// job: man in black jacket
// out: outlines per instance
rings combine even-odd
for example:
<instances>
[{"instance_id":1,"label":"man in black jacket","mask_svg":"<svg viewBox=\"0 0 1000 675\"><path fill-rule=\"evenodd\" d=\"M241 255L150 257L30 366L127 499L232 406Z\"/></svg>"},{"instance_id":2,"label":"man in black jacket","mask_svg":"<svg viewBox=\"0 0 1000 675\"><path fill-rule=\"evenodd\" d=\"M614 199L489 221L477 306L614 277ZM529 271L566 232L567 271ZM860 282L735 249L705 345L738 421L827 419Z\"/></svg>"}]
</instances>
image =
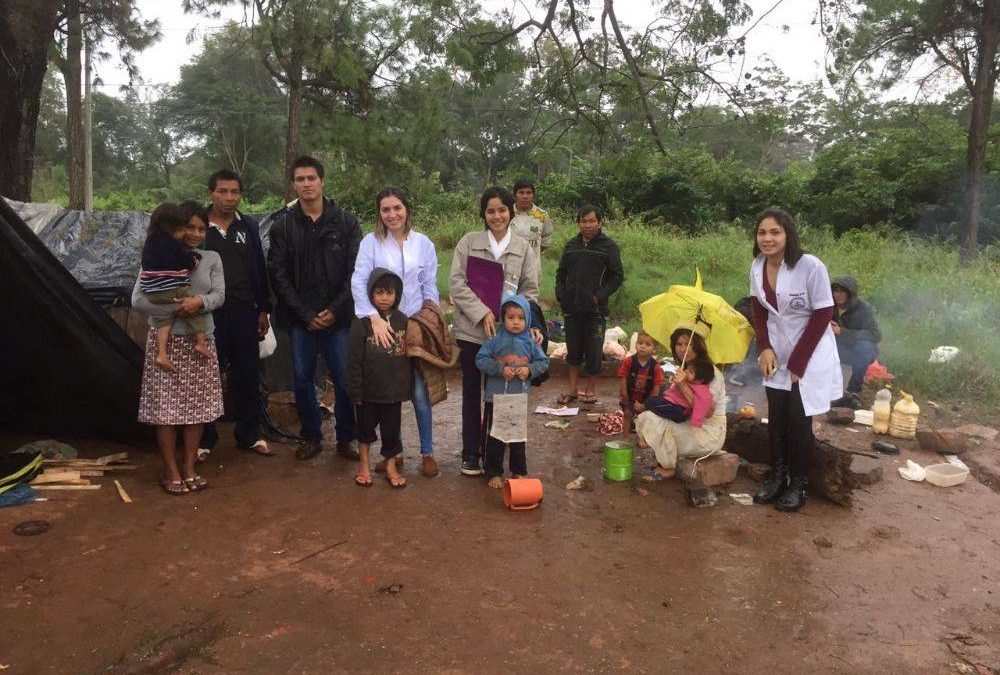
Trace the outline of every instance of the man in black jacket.
<instances>
[{"instance_id":1,"label":"man in black jacket","mask_svg":"<svg viewBox=\"0 0 1000 675\"><path fill-rule=\"evenodd\" d=\"M580 398L581 403L596 403L594 391L597 375L600 371L609 296L622 285L624 277L619 248L615 242L602 232L603 213L597 206L585 205L579 209L577 219L579 234L567 242L556 275L556 294L564 315L569 373L569 387L567 392L558 399L561 404L573 403L578 397L579 366L585 363L585 371L588 377L585 391Z\"/></svg>"},{"instance_id":2,"label":"man in black jacket","mask_svg":"<svg viewBox=\"0 0 1000 675\"><path fill-rule=\"evenodd\" d=\"M209 226L205 243L206 249L217 252L222 260L226 290L225 304L213 313L216 346L221 367L228 373L228 386L233 407L234 435L237 448L268 456L274 454L260 434L259 363L258 341L267 333L270 306L266 264L257 223L237 211L242 195L242 179L236 172L222 168L208 178L208 196L211 202L208 210ZM198 459L203 460L219 440L215 424L206 424Z\"/></svg>"},{"instance_id":3,"label":"man in black jacket","mask_svg":"<svg viewBox=\"0 0 1000 675\"><path fill-rule=\"evenodd\" d=\"M320 452L322 436L320 411L316 397L314 380L318 355L322 353L335 388L335 427L338 453L357 459L355 410L344 385L349 332L354 313L350 283L362 235L358 219L323 195L324 169L321 163L309 156L302 156L293 163L290 177L298 200L276 215L270 234L268 269L277 304L275 319L277 326L289 331L294 373L294 393L304 442L295 453L298 459L310 459Z\"/></svg>"},{"instance_id":4,"label":"man in black jacket","mask_svg":"<svg viewBox=\"0 0 1000 675\"><path fill-rule=\"evenodd\" d=\"M857 280L849 275L835 279L831 284L832 292L836 308L834 318L831 324L836 340L841 363L848 364L853 368L845 396L833 402L834 406L859 408L861 404L859 396L867 369L878 356L878 343L881 339L880 330L872 309L869 304L859 298Z\"/></svg>"}]
</instances>

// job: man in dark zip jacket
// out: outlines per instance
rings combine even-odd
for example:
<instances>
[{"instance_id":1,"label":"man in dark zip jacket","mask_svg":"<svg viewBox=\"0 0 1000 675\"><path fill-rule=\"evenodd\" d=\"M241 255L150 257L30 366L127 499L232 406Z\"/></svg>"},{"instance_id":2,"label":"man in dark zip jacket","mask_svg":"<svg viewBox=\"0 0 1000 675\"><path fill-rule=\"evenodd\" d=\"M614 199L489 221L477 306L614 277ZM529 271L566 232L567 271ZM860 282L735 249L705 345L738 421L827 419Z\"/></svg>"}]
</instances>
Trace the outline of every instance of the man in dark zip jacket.
<instances>
[{"instance_id":1,"label":"man in dark zip jacket","mask_svg":"<svg viewBox=\"0 0 1000 675\"><path fill-rule=\"evenodd\" d=\"M601 230L603 214L599 207L586 205L578 210L577 222L580 233L567 242L556 275L556 295L564 314L564 319L569 369L569 389L559 399L560 404L570 404L579 398L578 387L579 369L582 363L588 378L580 403L596 403L594 391L596 376L600 372L609 296L618 290L625 279L618 245Z\"/></svg>"},{"instance_id":2,"label":"man in dark zip jacket","mask_svg":"<svg viewBox=\"0 0 1000 675\"><path fill-rule=\"evenodd\" d=\"M295 453L298 459L310 459L320 452L322 439L320 410L316 398L314 381L318 356L322 353L335 388L335 427L338 453L357 459L355 410L345 387L345 376L349 333L354 314L350 283L362 235L358 219L323 195L324 171L322 164L312 157L304 156L294 161L290 175L298 200L275 216L270 233L268 269L276 301L275 324L289 332L294 373L294 393L304 442Z\"/></svg>"},{"instance_id":3,"label":"man in dark zip jacket","mask_svg":"<svg viewBox=\"0 0 1000 675\"><path fill-rule=\"evenodd\" d=\"M258 342L268 331L268 314L271 310L265 258L257 223L237 210L242 196L242 181L239 174L229 169L220 169L208 178L208 196L211 201L208 211L209 225L204 248L218 252L222 261L227 290L225 303L213 313L216 345L220 363L228 374L228 387L233 408L230 412L234 423L233 431L237 448L268 456L275 454L260 435L259 356ZM218 433L214 422L205 426L198 458L202 461L218 441Z\"/></svg>"},{"instance_id":4,"label":"man in dark zip jacket","mask_svg":"<svg viewBox=\"0 0 1000 675\"><path fill-rule=\"evenodd\" d=\"M881 333L873 311L870 305L858 297L858 284L856 278L849 276L836 278L831 284L832 292L836 308L831 326L835 335L841 363L848 364L853 368L845 396L832 403L846 407L858 408L861 404L858 394L862 390L864 376L869 366L878 357L878 344L881 339Z\"/></svg>"}]
</instances>

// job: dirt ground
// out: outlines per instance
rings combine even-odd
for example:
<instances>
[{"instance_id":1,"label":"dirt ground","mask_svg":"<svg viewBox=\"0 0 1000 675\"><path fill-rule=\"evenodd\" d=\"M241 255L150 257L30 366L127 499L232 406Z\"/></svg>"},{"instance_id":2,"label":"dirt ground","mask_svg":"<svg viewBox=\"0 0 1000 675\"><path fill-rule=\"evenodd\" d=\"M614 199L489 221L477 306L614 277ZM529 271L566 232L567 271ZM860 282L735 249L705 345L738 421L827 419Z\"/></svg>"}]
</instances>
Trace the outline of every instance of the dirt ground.
<instances>
[{"instance_id":1,"label":"dirt ground","mask_svg":"<svg viewBox=\"0 0 1000 675\"><path fill-rule=\"evenodd\" d=\"M549 418L532 417L528 450L529 471L544 480L545 500L537 511L510 513L482 480L459 475L460 403L457 395L434 409L441 476L429 480L417 474L416 442L407 445L408 489L392 490L381 479L369 490L353 486L354 464L326 451L313 461L299 462L284 445L275 459L236 452L228 435L204 470L211 489L184 497L168 497L157 486L158 461L151 444L138 448L86 441L75 444L89 456L129 449L141 469L122 478L135 503L121 503L109 478L94 492L47 492L50 501L0 510L0 669L13 674L122 672L235 673L670 673L1000 673L1000 497L975 478L950 490L906 482L895 471L908 457L927 465L935 457L906 446L901 457L883 459L885 480L858 492L852 509L811 499L800 514L782 514L767 506L739 506L727 493L755 491L756 483L741 475L709 509L688 507L681 483L605 483L601 477L601 438L583 415L565 432L542 427ZM38 537L14 536L11 528L28 519L50 520L52 529ZM617 382L602 380L598 409L614 407ZM565 491L564 485L579 474L595 481L592 491ZM533 390L534 402L553 401L562 381ZM404 408L404 439L417 439L411 409ZM277 417L288 420L295 414L287 403L273 402ZM854 440L861 448L872 440L865 430ZM21 440L7 436L0 447L16 447ZM821 423L819 433L847 434ZM997 454L995 444L969 452Z\"/></svg>"}]
</instances>

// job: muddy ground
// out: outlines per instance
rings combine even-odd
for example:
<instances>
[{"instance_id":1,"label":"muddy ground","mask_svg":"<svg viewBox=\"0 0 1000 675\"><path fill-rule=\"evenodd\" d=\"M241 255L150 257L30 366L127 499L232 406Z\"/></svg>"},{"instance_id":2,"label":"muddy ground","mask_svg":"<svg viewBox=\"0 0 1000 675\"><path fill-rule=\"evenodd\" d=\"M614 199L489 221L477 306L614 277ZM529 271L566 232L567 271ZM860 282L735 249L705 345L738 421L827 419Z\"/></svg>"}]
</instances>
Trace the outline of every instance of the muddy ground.
<instances>
[{"instance_id":1,"label":"muddy ground","mask_svg":"<svg viewBox=\"0 0 1000 675\"><path fill-rule=\"evenodd\" d=\"M236 452L229 436L204 469L211 489L184 497L169 497L157 487L158 461L151 445L132 449L110 443L77 442L88 456L129 449L141 469L122 478L135 503L122 504L108 478L97 492L47 492L50 501L0 510L0 668L11 674L121 672L236 673L418 673L887 673L1000 672L1000 664L1000 497L976 478L950 490L902 481L895 470L908 457L926 465L936 458L906 445L900 458L884 459L885 480L856 493L853 509L811 499L800 514L782 514L767 506L739 506L727 493L753 491L757 484L741 475L712 508L689 508L679 482L611 484L601 480L601 437L582 415L565 431L545 429L541 415L530 420L529 470L545 482L545 502L535 511L510 513L482 480L459 475L459 400L455 396L435 409L441 476L430 480L416 474L416 443L407 445L409 488L395 491L379 479L370 490L353 486L354 464L327 451L311 462L296 461L286 446L275 459ZM51 531L35 537L14 536L12 526L31 518L51 521ZM853 434L821 424L819 434L840 434L860 448L870 443L869 431ZM581 473L595 482L593 491L567 492L564 484ZM552 401L562 383L554 380L534 392L534 402ZM601 381L602 407L613 408L617 382ZM970 450L986 464L999 452L994 443ZM416 439L411 410L404 409L404 439ZM275 416L288 421L294 408L275 400ZM16 447L22 439L5 436L3 446Z\"/></svg>"}]
</instances>

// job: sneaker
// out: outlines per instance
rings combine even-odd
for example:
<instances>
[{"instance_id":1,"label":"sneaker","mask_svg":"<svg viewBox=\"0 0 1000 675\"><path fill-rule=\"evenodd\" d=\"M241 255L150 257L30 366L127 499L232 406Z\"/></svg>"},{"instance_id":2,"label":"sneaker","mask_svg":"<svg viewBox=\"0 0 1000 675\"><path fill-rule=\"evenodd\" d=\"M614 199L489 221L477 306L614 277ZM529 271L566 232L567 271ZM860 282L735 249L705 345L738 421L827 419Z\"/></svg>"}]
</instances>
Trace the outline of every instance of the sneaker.
<instances>
[{"instance_id":1,"label":"sneaker","mask_svg":"<svg viewBox=\"0 0 1000 675\"><path fill-rule=\"evenodd\" d=\"M319 454L322 448L320 440L306 440L296 449L295 456L297 460L308 460L313 458Z\"/></svg>"},{"instance_id":2,"label":"sneaker","mask_svg":"<svg viewBox=\"0 0 1000 675\"><path fill-rule=\"evenodd\" d=\"M484 472L481 467L479 459L466 460L463 460L461 467L461 473L465 475L474 476L482 475Z\"/></svg>"}]
</instances>

